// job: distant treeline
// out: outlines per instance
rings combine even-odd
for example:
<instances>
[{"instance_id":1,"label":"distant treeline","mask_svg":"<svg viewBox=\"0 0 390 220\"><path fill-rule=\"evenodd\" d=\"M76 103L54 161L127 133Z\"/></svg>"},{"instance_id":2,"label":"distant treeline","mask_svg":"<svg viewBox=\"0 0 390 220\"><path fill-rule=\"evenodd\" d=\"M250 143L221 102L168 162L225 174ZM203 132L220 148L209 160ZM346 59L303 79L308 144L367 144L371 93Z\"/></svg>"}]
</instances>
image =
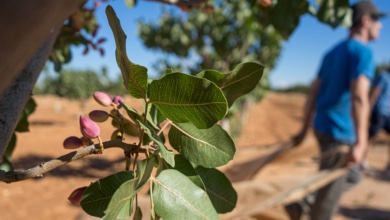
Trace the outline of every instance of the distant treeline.
<instances>
[{"instance_id":1,"label":"distant treeline","mask_svg":"<svg viewBox=\"0 0 390 220\"><path fill-rule=\"evenodd\" d=\"M286 88L278 89L272 89L273 91L283 93L298 93L307 94L309 90L309 85L299 84L297 84Z\"/></svg>"},{"instance_id":2,"label":"distant treeline","mask_svg":"<svg viewBox=\"0 0 390 220\"><path fill-rule=\"evenodd\" d=\"M103 67L100 73L90 70L82 70L64 69L58 73L48 74L42 74L44 79L40 79L36 86L34 90L34 94L48 94L55 95L72 99L77 99L81 100L91 98L94 91L103 91L109 94L114 95L123 95L127 93L123 83L122 77L120 76L115 80L110 80L107 75L107 69Z\"/></svg>"}]
</instances>

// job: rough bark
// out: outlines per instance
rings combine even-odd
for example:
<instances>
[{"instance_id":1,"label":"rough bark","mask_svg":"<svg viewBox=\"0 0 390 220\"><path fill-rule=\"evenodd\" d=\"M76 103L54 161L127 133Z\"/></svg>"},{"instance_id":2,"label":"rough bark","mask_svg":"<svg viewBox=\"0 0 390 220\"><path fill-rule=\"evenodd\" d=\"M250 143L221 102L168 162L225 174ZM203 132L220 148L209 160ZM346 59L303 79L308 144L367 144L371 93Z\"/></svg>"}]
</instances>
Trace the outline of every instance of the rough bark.
<instances>
[{"instance_id":1,"label":"rough bark","mask_svg":"<svg viewBox=\"0 0 390 220\"><path fill-rule=\"evenodd\" d=\"M44 66L52 47L58 32L53 30L44 44L40 49L25 67L21 72L17 78L7 90L4 95L0 102L0 152L1 158L4 153L9 142L11 138L24 107L29 99L31 95L33 89L38 77Z\"/></svg>"},{"instance_id":2,"label":"rough bark","mask_svg":"<svg viewBox=\"0 0 390 220\"><path fill-rule=\"evenodd\" d=\"M18 76L26 65L31 59L48 37L52 30L62 26L63 22L83 4L86 0L28 0L30 1L15 0L11 1L7 0L0 0L0 49L0 98L4 95L5 91Z\"/></svg>"},{"instance_id":3,"label":"rough bark","mask_svg":"<svg viewBox=\"0 0 390 220\"><path fill-rule=\"evenodd\" d=\"M0 40L0 96L1 100L0 107L0 159L2 157L18 120L21 112L30 95L37 78L43 67L46 61L56 34L53 30L59 30L65 20L83 4L86 0L64 0L54 1L48 0L14 1L0 0Z\"/></svg>"}]
</instances>

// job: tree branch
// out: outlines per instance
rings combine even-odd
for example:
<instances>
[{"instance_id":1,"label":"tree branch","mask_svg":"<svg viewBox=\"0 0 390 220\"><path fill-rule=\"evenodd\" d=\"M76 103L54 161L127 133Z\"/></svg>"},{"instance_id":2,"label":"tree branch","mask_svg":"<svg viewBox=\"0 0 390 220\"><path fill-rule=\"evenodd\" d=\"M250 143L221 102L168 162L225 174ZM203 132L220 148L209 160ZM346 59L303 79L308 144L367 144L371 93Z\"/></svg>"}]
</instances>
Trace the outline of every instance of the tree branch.
<instances>
[{"instance_id":1,"label":"tree branch","mask_svg":"<svg viewBox=\"0 0 390 220\"><path fill-rule=\"evenodd\" d=\"M67 154L43 163L30 169L18 171L12 171L6 172L0 169L0 181L8 183L16 182L32 178L42 177L44 173L46 173L54 169L64 165L68 163L85 157L89 155L97 154L101 154L100 144L95 144L85 147L81 148L76 151L71 152ZM145 152L146 150L138 147L136 144L129 144L125 143L117 139L107 141L102 143L105 149L117 147L122 149L126 152L135 153Z\"/></svg>"}]
</instances>

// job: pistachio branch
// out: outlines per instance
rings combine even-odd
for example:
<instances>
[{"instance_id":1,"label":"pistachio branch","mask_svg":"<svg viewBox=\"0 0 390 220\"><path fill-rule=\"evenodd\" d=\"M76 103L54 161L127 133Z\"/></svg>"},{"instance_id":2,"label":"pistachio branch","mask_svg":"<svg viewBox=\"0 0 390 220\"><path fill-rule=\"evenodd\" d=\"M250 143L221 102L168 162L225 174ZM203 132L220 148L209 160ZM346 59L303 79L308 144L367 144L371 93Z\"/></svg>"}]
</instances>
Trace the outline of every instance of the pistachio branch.
<instances>
[{"instance_id":1,"label":"pistachio branch","mask_svg":"<svg viewBox=\"0 0 390 220\"><path fill-rule=\"evenodd\" d=\"M89 155L97 154L101 153L100 144L96 144L80 148L76 151L71 152L46 162L44 162L39 165L32 168L26 170L14 171L7 171L0 170L0 181L8 183L16 182L32 178L41 177L43 176L43 174L66 164L73 161L83 158ZM126 152L134 152L139 151L143 152L146 149L140 149L134 144L128 144L121 141L122 140L115 139L108 141L102 143L105 149L117 147L122 149Z\"/></svg>"}]
</instances>

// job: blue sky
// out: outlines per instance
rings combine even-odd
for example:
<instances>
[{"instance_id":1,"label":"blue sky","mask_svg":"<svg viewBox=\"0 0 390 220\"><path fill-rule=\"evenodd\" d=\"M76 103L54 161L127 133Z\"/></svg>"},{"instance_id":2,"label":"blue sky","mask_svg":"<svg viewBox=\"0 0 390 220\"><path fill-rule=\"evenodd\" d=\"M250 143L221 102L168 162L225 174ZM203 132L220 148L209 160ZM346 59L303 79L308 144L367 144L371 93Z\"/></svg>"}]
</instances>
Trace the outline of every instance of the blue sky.
<instances>
[{"instance_id":1,"label":"blue sky","mask_svg":"<svg viewBox=\"0 0 390 220\"><path fill-rule=\"evenodd\" d=\"M272 87L283 87L296 84L306 84L311 82L315 75L323 54L334 44L347 37L348 33L348 29L342 28L333 29L328 26L318 22L315 18L309 15L305 15L301 17L299 26L288 40L283 43L283 50L275 69L271 71L270 79ZM143 19L147 21L152 21L159 18L162 5L158 3L141 0L135 8L127 8L123 0L111 0L109 2L116 12L124 30L127 35L127 50L129 58L133 62L147 67L149 71L149 76L156 76L153 70L152 65L155 60L162 55L155 51L148 50L143 46L142 42L137 35L137 19ZM92 51L86 56L82 56L83 47L77 47L73 48L73 58L70 64L65 65L65 68L86 69L92 69L98 71L104 66L108 67L110 77L115 78L121 75L115 59L115 42L107 21L105 13L105 3L97 11L97 18L101 26L97 36L106 37L107 41L103 45L106 51L105 57L101 57L98 52ZM373 51L376 63L390 62L390 17L381 19L383 26L379 39L369 44ZM379 9L390 14L390 0L377 0L374 1ZM351 2L356 2L356 0L352 0Z\"/></svg>"}]
</instances>

